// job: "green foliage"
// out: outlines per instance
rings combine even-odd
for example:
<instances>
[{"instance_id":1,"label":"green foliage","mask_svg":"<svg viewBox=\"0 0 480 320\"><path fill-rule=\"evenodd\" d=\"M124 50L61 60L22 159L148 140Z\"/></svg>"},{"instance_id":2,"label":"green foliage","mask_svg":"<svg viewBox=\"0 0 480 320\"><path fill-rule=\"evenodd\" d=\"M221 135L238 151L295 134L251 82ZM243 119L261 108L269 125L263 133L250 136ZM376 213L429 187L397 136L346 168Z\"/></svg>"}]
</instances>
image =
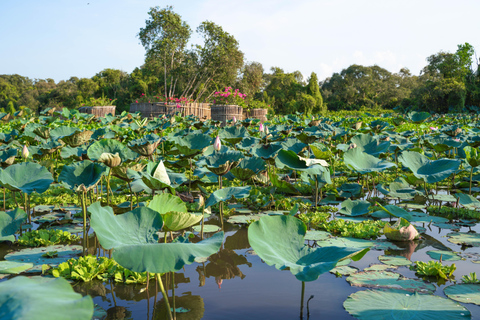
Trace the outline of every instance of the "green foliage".
<instances>
[{"instance_id":1,"label":"green foliage","mask_svg":"<svg viewBox=\"0 0 480 320\"><path fill-rule=\"evenodd\" d=\"M57 244L62 243L68 243L76 241L80 239L79 237L70 233L66 231L50 229L41 229L27 232L20 236L18 240L18 244L31 247L48 246Z\"/></svg>"},{"instance_id":2,"label":"green foliage","mask_svg":"<svg viewBox=\"0 0 480 320\"><path fill-rule=\"evenodd\" d=\"M411 270L415 270L418 275L425 276L441 278L447 280L451 277L456 268L455 264L449 265L451 266L445 265L438 261L431 260L427 262L417 261L416 260L414 265L410 267Z\"/></svg>"},{"instance_id":3,"label":"green foliage","mask_svg":"<svg viewBox=\"0 0 480 320\"><path fill-rule=\"evenodd\" d=\"M464 283L471 284L480 284L480 279L477 279L476 273L474 272L468 275L464 275L462 278L462 282Z\"/></svg>"},{"instance_id":4,"label":"green foliage","mask_svg":"<svg viewBox=\"0 0 480 320\"><path fill-rule=\"evenodd\" d=\"M104 95L102 95L102 96L98 98L90 97L87 102L85 102L84 106L111 106L116 104L116 99L110 99Z\"/></svg>"},{"instance_id":5,"label":"green foliage","mask_svg":"<svg viewBox=\"0 0 480 320\"><path fill-rule=\"evenodd\" d=\"M440 207L433 205L427 207L427 210L430 215L441 216L450 219L476 219L480 220L480 212L475 210L471 210L466 208L456 208L445 206Z\"/></svg>"},{"instance_id":6,"label":"green foliage","mask_svg":"<svg viewBox=\"0 0 480 320\"><path fill-rule=\"evenodd\" d=\"M97 257L89 254L88 256L70 259L49 270L50 273L56 278L61 277L69 279L87 282L97 279L103 281L112 280L116 282L129 284L136 283L140 283L142 284L147 282L147 272L139 273L128 270L116 263L115 260L104 257ZM153 278L154 274L151 274L151 278Z\"/></svg>"},{"instance_id":7,"label":"green foliage","mask_svg":"<svg viewBox=\"0 0 480 320\"><path fill-rule=\"evenodd\" d=\"M318 226L319 229L327 231L336 236L349 237L365 239L375 239L383 234L383 228L386 222L379 220L378 221L368 220L357 222L349 221L341 219L334 219L323 223Z\"/></svg>"}]
</instances>

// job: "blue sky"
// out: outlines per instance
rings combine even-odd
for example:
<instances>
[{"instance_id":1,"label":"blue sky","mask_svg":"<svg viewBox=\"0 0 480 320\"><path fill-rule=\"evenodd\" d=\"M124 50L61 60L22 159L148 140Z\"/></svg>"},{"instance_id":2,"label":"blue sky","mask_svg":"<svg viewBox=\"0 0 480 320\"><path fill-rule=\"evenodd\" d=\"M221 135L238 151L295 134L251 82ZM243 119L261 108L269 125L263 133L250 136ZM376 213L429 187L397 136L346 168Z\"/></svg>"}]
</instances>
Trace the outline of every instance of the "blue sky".
<instances>
[{"instance_id":1,"label":"blue sky","mask_svg":"<svg viewBox=\"0 0 480 320\"><path fill-rule=\"evenodd\" d=\"M208 20L215 22L238 40L247 61L261 62L266 72L275 65L288 72L300 70L306 79L313 70L321 80L353 64L372 65L376 64L392 72L397 72L403 67L409 68L413 74L418 74L427 63L425 58L440 51L454 52L458 44L469 42L480 52L479 20L480 0L440 0L264 0L172 0L168 1L132 0L0 0L0 74L19 74L34 79L52 78L56 81L67 80L72 76L91 77L105 68L119 69L129 72L143 64L145 52L136 35L145 24L150 7L172 5L193 30L203 21Z\"/></svg>"}]
</instances>

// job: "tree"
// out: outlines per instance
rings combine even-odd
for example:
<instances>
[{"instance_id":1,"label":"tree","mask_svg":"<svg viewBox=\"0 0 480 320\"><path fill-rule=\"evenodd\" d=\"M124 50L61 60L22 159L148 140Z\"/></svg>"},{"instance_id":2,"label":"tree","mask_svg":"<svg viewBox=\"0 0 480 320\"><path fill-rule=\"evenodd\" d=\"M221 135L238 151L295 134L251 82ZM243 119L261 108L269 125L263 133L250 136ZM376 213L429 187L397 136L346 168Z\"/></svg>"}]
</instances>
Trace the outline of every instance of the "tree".
<instances>
[{"instance_id":1,"label":"tree","mask_svg":"<svg viewBox=\"0 0 480 320\"><path fill-rule=\"evenodd\" d=\"M323 111L323 99L321 94L317 76L316 73L312 72L310 77L308 80L307 88L307 92L310 96L314 98L315 102L315 104L312 110L312 112L317 113L321 111Z\"/></svg>"},{"instance_id":2,"label":"tree","mask_svg":"<svg viewBox=\"0 0 480 320\"><path fill-rule=\"evenodd\" d=\"M241 79L237 82L237 88L243 93L247 95L246 98L247 103L252 100L255 96L255 94L259 94L261 97L260 91L265 85L263 75L264 72L262 64L258 62L251 62L244 65L242 69L242 75Z\"/></svg>"},{"instance_id":3,"label":"tree","mask_svg":"<svg viewBox=\"0 0 480 320\"><path fill-rule=\"evenodd\" d=\"M163 76L164 94L168 97L174 95L175 90L176 78L174 81L174 72L181 64L185 56L185 49L191 34L191 30L187 23L181 20L181 16L174 12L170 5L165 8L161 9L159 7L151 8L148 14L150 17L146 22L145 28L141 28L138 36L142 44L146 50L146 60L152 60L156 61L163 66L164 78Z\"/></svg>"}]
</instances>

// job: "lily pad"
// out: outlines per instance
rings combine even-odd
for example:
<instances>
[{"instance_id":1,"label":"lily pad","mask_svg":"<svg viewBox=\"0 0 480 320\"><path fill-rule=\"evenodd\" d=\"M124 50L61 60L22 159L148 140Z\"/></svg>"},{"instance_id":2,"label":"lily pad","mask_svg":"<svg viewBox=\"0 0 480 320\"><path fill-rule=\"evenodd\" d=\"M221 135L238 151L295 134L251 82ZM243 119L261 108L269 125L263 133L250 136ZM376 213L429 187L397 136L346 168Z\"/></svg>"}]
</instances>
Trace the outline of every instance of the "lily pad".
<instances>
[{"instance_id":1,"label":"lily pad","mask_svg":"<svg viewBox=\"0 0 480 320\"><path fill-rule=\"evenodd\" d=\"M410 169L417 178L422 179L427 183L435 183L444 180L457 171L461 163L461 160L445 159L436 160L432 161L425 156L417 152L411 151L405 151L400 155L399 160L402 164Z\"/></svg>"},{"instance_id":2,"label":"lily pad","mask_svg":"<svg viewBox=\"0 0 480 320\"><path fill-rule=\"evenodd\" d=\"M82 246L74 245L65 246L63 245L53 245L53 246L33 248L27 248L19 250L5 255L5 260L12 261L28 263L32 263L34 264L33 268L29 269L28 272L42 272L42 265L45 264L52 266L57 266L61 263L66 261L71 258L76 257L83 252ZM53 258L48 258L43 256L46 252L57 251L57 256Z\"/></svg>"},{"instance_id":3,"label":"lily pad","mask_svg":"<svg viewBox=\"0 0 480 320\"><path fill-rule=\"evenodd\" d=\"M335 274L339 274L343 276L345 276L353 274L357 272L358 270L358 269L353 267L347 266L338 266L331 270L330 269L330 273Z\"/></svg>"},{"instance_id":4,"label":"lily pad","mask_svg":"<svg viewBox=\"0 0 480 320\"><path fill-rule=\"evenodd\" d=\"M464 303L472 303L480 306L480 284L457 284L444 288L444 293L451 299Z\"/></svg>"},{"instance_id":5,"label":"lily pad","mask_svg":"<svg viewBox=\"0 0 480 320\"><path fill-rule=\"evenodd\" d=\"M471 319L471 313L464 307L448 299L433 295L416 293L412 294L404 290L368 290L364 291L359 291L349 296L343 305L347 312L359 320L384 320L388 314L388 319L412 319L421 320L444 319L454 320L459 319Z\"/></svg>"},{"instance_id":6,"label":"lily pad","mask_svg":"<svg viewBox=\"0 0 480 320\"><path fill-rule=\"evenodd\" d=\"M474 233L454 232L455 233L451 233L447 234L448 240L450 242L457 244L476 247L480 247L480 234Z\"/></svg>"},{"instance_id":7,"label":"lily pad","mask_svg":"<svg viewBox=\"0 0 480 320\"><path fill-rule=\"evenodd\" d=\"M378 264L374 264L364 269L364 271L384 271L390 269L396 269L399 267L394 265Z\"/></svg>"},{"instance_id":8,"label":"lily pad","mask_svg":"<svg viewBox=\"0 0 480 320\"><path fill-rule=\"evenodd\" d=\"M413 264L412 263L412 262L406 258L402 256L390 256L382 255L377 258L382 262L388 265L404 266Z\"/></svg>"},{"instance_id":9,"label":"lily pad","mask_svg":"<svg viewBox=\"0 0 480 320\"><path fill-rule=\"evenodd\" d=\"M214 225L209 224L205 224L203 230L204 233L213 233L217 232L221 230L221 227ZM198 226L193 226L192 229L196 232L201 232L201 225L196 225Z\"/></svg>"},{"instance_id":10,"label":"lily pad","mask_svg":"<svg viewBox=\"0 0 480 320\"><path fill-rule=\"evenodd\" d=\"M386 271L368 271L366 272L359 272L350 276L346 279L352 286L374 288L400 289L410 291L417 291L427 293L433 293L436 289L435 285L419 280L415 280L402 277L399 273L397 273Z\"/></svg>"},{"instance_id":11,"label":"lily pad","mask_svg":"<svg viewBox=\"0 0 480 320\"><path fill-rule=\"evenodd\" d=\"M15 210L6 212L0 211L0 237L4 237L9 236L15 234L20 227L23 222L25 222L27 215L22 209L16 208Z\"/></svg>"},{"instance_id":12,"label":"lily pad","mask_svg":"<svg viewBox=\"0 0 480 320\"><path fill-rule=\"evenodd\" d=\"M305 239L305 240L316 241L320 241L325 240L331 237L331 235L329 232L318 230L309 230L306 232Z\"/></svg>"},{"instance_id":13,"label":"lily pad","mask_svg":"<svg viewBox=\"0 0 480 320\"><path fill-rule=\"evenodd\" d=\"M457 261L462 259L461 257L454 252L453 251L439 250L431 250L433 251L428 251L426 252L432 259L446 261Z\"/></svg>"},{"instance_id":14,"label":"lily pad","mask_svg":"<svg viewBox=\"0 0 480 320\"><path fill-rule=\"evenodd\" d=\"M208 199L205 204L205 207L209 207L213 205L222 201L226 201L232 198L233 197L237 199L241 199L246 197L248 196L251 189L251 188L252 187L249 186L245 187L229 187L218 190L212 193Z\"/></svg>"},{"instance_id":15,"label":"lily pad","mask_svg":"<svg viewBox=\"0 0 480 320\"><path fill-rule=\"evenodd\" d=\"M363 200L355 200L353 201L349 199L347 199L341 203L341 208L338 213L348 216L352 216L352 217L364 215L368 213L369 211L370 206L370 202Z\"/></svg>"},{"instance_id":16,"label":"lily pad","mask_svg":"<svg viewBox=\"0 0 480 320\"><path fill-rule=\"evenodd\" d=\"M16 274L24 272L29 269L33 267L33 263L24 263L13 261L0 261L0 274Z\"/></svg>"}]
</instances>

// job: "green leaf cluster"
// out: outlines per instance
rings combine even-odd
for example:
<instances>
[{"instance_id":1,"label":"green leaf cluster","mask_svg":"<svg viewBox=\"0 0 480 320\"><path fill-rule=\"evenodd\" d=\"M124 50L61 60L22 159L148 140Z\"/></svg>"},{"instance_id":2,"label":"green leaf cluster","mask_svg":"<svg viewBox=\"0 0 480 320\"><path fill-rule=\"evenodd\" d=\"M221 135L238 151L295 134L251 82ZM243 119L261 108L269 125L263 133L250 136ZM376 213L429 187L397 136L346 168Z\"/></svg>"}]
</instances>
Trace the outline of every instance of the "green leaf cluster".
<instances>
[{"instance_id":1,"label":"green leaf cluster","mask_svg":"<svg viewBox=\"0 0 480 320\"><path fill-rule=\"evenodd\" d=\"M480 279L477 279L476 273L474 272L468 275L464 275L462 278L462 282L464 283L471 284L480 284Z\"/></svg>"},{"instance_id":2,"label":"green leaf cluster","mask_svg":"<svg viewBox=\"0 0 480 320\"><path fill-rule=\"evenodd\" d=\"M140 273L131 271L117 264L115 260L104 257L98 257L90 255L76 259L74 258L60 264L51 270L52 275L55 277L63 277L63 278L87 282L97 279L103 281L111 279L119 283L133 284L134 283L147 283L147 272Z\"/></svg>"},{"instance_id":3,"label":"green leaf cluster","mask_svg":"<svg viewBox=\"0 0 480 320\"><path fill-rule=\"evenodd\" d=\"M35 247L55 245L61 243L73 242L80 239L78 236L74 235L69 232L60 230L48 229L41 229L27 232L20 236L17 243L24 246Z\"/></svg>"},{"instance_id":4,"label":"green leaf cluster","mask_svg":"<svg viewBox=\"0 0 480 320\"><path fill-rule=\"evenodd\" d=\"M411 270L415 270L418 275L427 276L441 278L446 280L450 278L456 269L456 264L449 265L444 265L438 261L431 260L427 262L416 261L414 265L410 267Z\"/></svg>"},{"instance_id":5,"label":"green leaf cluster","mask_svg":"<svg viewBox=\"0 0 480 320\"><path fill-rule=\"evenodd\" d=\"M354 222L341 219L335 219L330 221L322 223L319 227L319 229L327 231L336 236L349 237L365 239L376 239L383 233L383 229L386 222L380 220L376 221L371 220L367 220L360 222Z\"/></svg>"},{"instance_id":6,"label":"green leaf cluster","mask_svg":"<svg viewBox=\"0 0 480 320\"><path fill-rule=\"evenodd\" d=\"M427 207L427 210L430 215L441 216L450 219L458 218L463 219L476 219L480 220L480 212L475 210L471 210L466 208L456 208L444 206L441 207L432 205Z\"/></svg>"}]
</instances>

